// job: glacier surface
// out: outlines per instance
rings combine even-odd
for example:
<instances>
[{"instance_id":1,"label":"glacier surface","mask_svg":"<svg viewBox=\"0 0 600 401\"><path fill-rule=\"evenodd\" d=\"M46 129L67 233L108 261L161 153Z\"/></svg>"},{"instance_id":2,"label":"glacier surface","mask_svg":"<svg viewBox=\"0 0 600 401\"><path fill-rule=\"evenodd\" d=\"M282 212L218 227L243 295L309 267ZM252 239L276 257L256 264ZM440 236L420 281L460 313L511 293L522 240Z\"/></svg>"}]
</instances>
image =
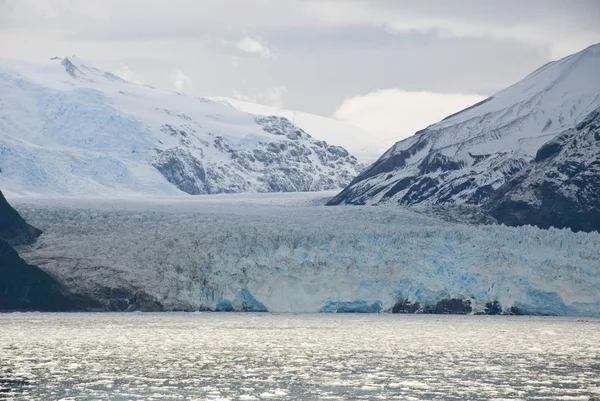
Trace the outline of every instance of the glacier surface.
<instances>
[{"instance_id":1,"label":"glacier surface","mask_svg":"<svg viewBox=\"0 0 600 401\"><path fill-rule=\"evenodd\" d=\"M475 311L482 310L486 302L498 301L505 307L516 306L531 313L600 316L600 234L557 229L544 230L532 227L476 226L446 222L397 207L319 207L331 193L317 194L253 194L217 195L174 199L160 198L87 199L67 198L15 198L10 200L27 221L43 230L43 234L35 244L18 248L22 257L56 277L74 292L94 294L107 288L146 292L166 309L245 310L244 306L276 312L344 311L359 308L372 312L389 310L399 298L426 304L453 297L471 299Z\"/></svg>"}]
</instances>

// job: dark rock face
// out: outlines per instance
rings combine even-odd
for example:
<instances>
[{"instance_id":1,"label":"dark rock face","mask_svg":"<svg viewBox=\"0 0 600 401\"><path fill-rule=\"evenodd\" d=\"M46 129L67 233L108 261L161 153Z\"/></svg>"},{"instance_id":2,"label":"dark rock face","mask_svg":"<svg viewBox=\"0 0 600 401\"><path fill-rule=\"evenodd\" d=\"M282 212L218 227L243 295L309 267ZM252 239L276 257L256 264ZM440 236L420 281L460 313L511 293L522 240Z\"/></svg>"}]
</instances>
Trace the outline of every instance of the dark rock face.
<instances>
[{"instance_id":1,"label":"dark rock face","mask_svg":"<svg viewBox=\"0 0 600 401\"><path fill-rule=\"evenodd\" d=\"M67 58L64 58L60 63L64 66L65 70L71 77L76 78L78 73L80 72L78 68Z\"/></svg>"},{"instance_id":2,"label":"dark rock face","mask_svg":"<svg viewBox=\"0 0 600 401\"><path fill-rule=\"evenodd\" d=\"M36 266L30 265L20 258L12 246L31 244L40 235L41 231L27 224L19 214L8 203L0 191L0 311L58 311L92 309L97 305L86 297L66 294L60 283L51 276Z\"/></svg>"},{"instance_id":3,"label":"dark rock face","mask_svg":"<svg viewBox=\"0 0 600 401\"><path fill-rule=\"evenodd\" d=\"M576 127L566 131L540 148L533 163L525 170L517 174L493 193L484 207L498 222L511 226L534 225L543 228L555 227L560 228L570 228L575 231L600 231L600 140L600 109L597 109Z\"/></svg>"},{"instance_id":4,"label":"dark rock face","mask_svg":"<svg viewBox=\"0 0 600 401\"><path fill-rule=\"evenodd\" d=\"M392 313L407 313L412 314L416 313L421 309L421 305L418 302L414 303L410 301L405 299L401 299L396 302L392 309Z\"/></svg>"},{"instance_id":5,"label":"dark rock face","mask_svg":"<svg viewBox=\"0 0 600 401\"><path fill-rule=\"evenodd\" d=\"M33 242L41 233L40 230L26 223L24 219L9 205L1 191L0 192L0 239L4 240L8 245L15 246L29 244Z\"/></svg>"},{"instance_id":6,"label":"dark rock face","mask_svg":"<svg viewBox=\"0 0 600 401\"><path fill-rule=\"evenodd\" d=\"M418 166L420 174L426 174L433 173L439 171L447 171L458 170L464 166L461 163L454 161L450 158L439 153L431 153L427 156L426 156Z\"/></svg>"},{"instance_id":7,"label":"dark rock face","mask_svg":"<svg viewBox=\"0 0 600 401\"><path fill-rule=\"evenodd\" d=\"M207 193L206 183L206 174L201 162L184 149L178 148L173 148L162 151L154 161L153 166L171 183L182 191L192 195L204 194Z\"/></svg>"},{"instance_id":8,"label":"dark rock face","mask_svg":"<svg viewBox=\"0 0 600 401\"><path fill-rule=\"evenodd\" d=\"M460 314L462 315L472 313L471 301L455 298L451 299L447 299L441 300L436 304L433 314Z\"/></svg>"},{"instance_id":9,"label":"dark rock face","mask_svg":"<svg viewBox=\"0 0 600 401\"><path fill-rule=\"evenodd\" d=\"M490 302L486 303L485 307L484 314L489 315L501 315L503 311L501 306L499 302L497 301L492 301L494 302Z\"/></svg>"},{"instance_id":10,"label":"dark rock face","mask_svg":"<svg viewBox=\"0 0 600 401\"><path fill-rule=\"evenodd\" d=\"M418 302L412 302L407 299L402 299L398 300L391 310L392 313L407 314L442 314L465 315L473 312L470 299L450 298L441 300L434 304L422 304ZM475 315L549 315L538 310L526 310L514 305L509 308L504 310L498 301L491 301L486 303L483 312L476 312Z\"/></svg>"},{"instance_id":11,"label":"dark rock face","mask_svg":"<svg viewBox=\"0 0 600 401\"><path fill-rule=\"evenodd\" d=\"M482 205L488 198L495 187L491 184L482 185L478 181L483 172L468 168L465 164L438 153L432 153L423 158L419 163L413 166L405 165L411 156L427 144L427 140L421 140L407 150L400 151L375 164L352 181L350 185L328 202L328 206L344 204L358 205L390 203L409 206L416 205ZM529 162L525 160L504 155L498 162L487 155L470 155L473 161L472 167L476 166L481 169L486 170L485 174L501 177L508 177L524 168ZM486 166L477 166L482 160ZM498 178L503 183L506 178ZM383 191L383 196L379 197Z\"/></svg>"},{"instance_id":12,"label":"dark rock face","mask_svg":"<svg viewBox=\"0 0 600 401\"><path fill-rule=\"evenodd\" d=\"M418 302L412 302L407 299L399 299L392 308L392 313L429 314L455 314L464 315L472 312L471 301L467 299L453 298L449 299L443 299L439 301L434 305L423 305Z\"/></svg>"},{"instance_id":13,"label":"dark rock face","mask_svg":"<svg viewBox=\"0 0 600 401\"><path fill-rule=\"evenodd\" d=\"M4 240L0 239L0 311L21 311L25 310L46 311L61 311L73 309L76 305L74 301L63 294L60 284L56 280L36 266L29 265L19 257L16 251Z\"/></svg>"}]
</instances>

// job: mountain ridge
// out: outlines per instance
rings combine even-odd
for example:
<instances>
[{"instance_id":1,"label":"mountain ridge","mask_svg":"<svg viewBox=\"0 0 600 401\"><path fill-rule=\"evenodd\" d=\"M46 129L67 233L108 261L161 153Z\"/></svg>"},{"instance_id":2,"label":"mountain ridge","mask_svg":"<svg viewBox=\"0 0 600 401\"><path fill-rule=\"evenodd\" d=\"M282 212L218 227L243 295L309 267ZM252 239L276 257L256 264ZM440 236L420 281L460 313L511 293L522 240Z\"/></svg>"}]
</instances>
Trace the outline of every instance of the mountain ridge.
<instances>
[{"instance_id":1,"label":"mountain ridge","mask_svg":"<svg viewBox=\"0 0 600 401\"><path fill-rule=\"evenodd\" d=\"M395 144L373 164L351 182L344 190L329 201L328 205L351 204L391 204L414 205L467 204L480 206L511 176L529 165L542 145L580 122L600 105L600 81L597 77L600 70L600 44L596 44L563 59L548 63L529 74L522 80L476 104L457 112Z\"/></svg>"}]
</instances>

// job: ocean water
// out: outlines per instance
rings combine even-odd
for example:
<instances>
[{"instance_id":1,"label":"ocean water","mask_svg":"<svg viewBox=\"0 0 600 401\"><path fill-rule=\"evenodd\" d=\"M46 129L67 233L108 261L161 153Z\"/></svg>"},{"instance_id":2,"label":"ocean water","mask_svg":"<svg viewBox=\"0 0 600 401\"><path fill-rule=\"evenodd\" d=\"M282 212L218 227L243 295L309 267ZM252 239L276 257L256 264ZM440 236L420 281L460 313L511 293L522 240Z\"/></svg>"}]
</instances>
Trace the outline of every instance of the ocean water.
<instances>
[{"instance_id":1,"label":"ocean water","mask_svg":"<svg viewBox=\"0 0 600 401\"><path fill-rule=\"evenodd\" d=\"M442 400L600 400L600 319L540 317L400 315L378 314L266 314L176 313L71 314L0 314L0 399L9 400Z\"/></svg>"}]
</instances>

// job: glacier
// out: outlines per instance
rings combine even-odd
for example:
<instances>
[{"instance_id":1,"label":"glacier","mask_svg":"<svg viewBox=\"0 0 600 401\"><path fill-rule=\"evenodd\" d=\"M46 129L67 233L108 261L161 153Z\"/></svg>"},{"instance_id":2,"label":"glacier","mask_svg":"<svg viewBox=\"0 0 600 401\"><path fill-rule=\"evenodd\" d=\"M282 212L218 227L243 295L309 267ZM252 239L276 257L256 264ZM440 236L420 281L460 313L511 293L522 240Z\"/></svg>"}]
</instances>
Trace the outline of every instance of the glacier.
<instances>
[{"instance_id":1,"label":"glacier","mask_svg":"<svg viewBox=\"0 0 600 401\"><path fill-rule=\"evenodd\" d=\"M573 232L568 229L540 229L529 226L515 227L453 223L401 208L360 206L334 208L321 206L334 192L303 194L240 194L177 198L47 198L11 197L11 202L27 221L44 231L36 243L17 248L24 260L41 268L56 278L72 292L94 296L101 300L108 293L146 294L165 310L267 310L271 312L300 312L389 311L399 299L429 304L448 298L469 299L475 312L483 311L487 302L498 301L505 309L514 306L529 313L555 315L600 316L600 233Z\"/></svg>"}]
</instances>

